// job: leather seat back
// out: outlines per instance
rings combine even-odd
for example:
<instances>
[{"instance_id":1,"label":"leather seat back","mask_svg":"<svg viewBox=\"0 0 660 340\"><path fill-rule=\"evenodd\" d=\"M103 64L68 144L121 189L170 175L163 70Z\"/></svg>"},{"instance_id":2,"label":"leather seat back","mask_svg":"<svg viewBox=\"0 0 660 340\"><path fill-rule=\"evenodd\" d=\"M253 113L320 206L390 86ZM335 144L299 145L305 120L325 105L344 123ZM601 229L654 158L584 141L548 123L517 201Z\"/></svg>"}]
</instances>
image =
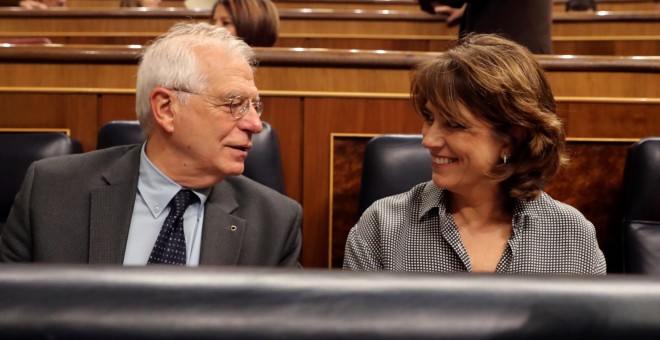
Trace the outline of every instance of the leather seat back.
<instances>
[{"instance_id":1,"label":"leather seat back","mask_svg":"<svg viewBox=\"0 0 660 340\"><path fill-rule=\"evenodd\" d=\"M375 137L367 143L364 156L362 178L359 199L359 216L363 213L372 203L381 198L405 192L417 184L431 180L432 171L430 153L421 145L422 135L387 134Z\"/></svg>"},{"instance_id":2,"label":"leather seat back","mask_svg":"<svg viewBox=\"0 0 660 340\"><path fill-rule=\"evenodd\" d=\"M660 274L660 137L641 139L631 147L628 153L624 174L622 203L623 207L624 251L624 271L628 273Z\"/></svg>"},{"instance_id":3,"label":"leather seat back","mask_svg":"<svg viewBox=\"0 0 660 340\"><path fill-rule=\"evenodd\" d=\"M49 157L72 154L82 152L80 143L74 140L65 134L60 132L20 132L18 133L0 133L0 232L8 216L16 194L20 188L27 169L34 161Z\"/></svg>"}]
</instances>

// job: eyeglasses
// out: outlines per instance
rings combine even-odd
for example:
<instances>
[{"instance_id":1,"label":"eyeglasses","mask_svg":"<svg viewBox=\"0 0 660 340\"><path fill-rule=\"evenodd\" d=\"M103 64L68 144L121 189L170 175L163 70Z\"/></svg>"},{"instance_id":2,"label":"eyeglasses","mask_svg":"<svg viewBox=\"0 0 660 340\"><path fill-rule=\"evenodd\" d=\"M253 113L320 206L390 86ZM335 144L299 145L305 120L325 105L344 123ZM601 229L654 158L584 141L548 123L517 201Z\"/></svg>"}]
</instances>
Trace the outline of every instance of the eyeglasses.
<instances>
[{"instance_id":1,"label":"eyeglasses","mask_svg":"<svg viewBox=\"0 0 660 340\"><path fill-rule=\"evenodd\" d=\"M241 96L231 96L227 98L222 98L206 94L180 89L173 89L173 90L191 94L203 96L215 99L216 100L226 102L220 106L228 108L230 114L237 120L242 118L246 116L249 111L250 106L254 107L257 114L260 117L263 112L264 106L263 102L259 100L252 100L245 98Z\"/></svg>"}]
</instances>

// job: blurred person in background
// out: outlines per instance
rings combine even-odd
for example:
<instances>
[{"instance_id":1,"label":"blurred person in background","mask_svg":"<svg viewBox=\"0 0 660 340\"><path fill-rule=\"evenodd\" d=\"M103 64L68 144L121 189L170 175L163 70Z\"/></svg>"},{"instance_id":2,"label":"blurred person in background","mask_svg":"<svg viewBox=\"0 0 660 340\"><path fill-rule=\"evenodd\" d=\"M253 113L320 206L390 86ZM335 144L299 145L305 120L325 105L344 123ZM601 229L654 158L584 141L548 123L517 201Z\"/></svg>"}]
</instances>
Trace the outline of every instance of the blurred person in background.
<instances>
[{"instance_id":1,"label":"blurred person in background","mask_svg":"<svg viewBox=\"0 0 660 340\"><path fill-rule=\"evenodd\" d=\"M211 22L216 25L223 27L230 31L233 35L242 39L249 45L253 47L272 47L276 42L280 27L279 13L273 2L269 0L219 0L213 7L211 12L212 14Z\"/></svg>"},{"instance_id":2,"label":"blurred person in background","mask_svg":"<svg viewBox=\"0 0 660 340\"><path fill-rule=\"evenodd\" d=\"M160 7L161 0L121 0L120 3L120 7L139 7L152 8L156 8Z\"/></svg>"},{"instance_id":3,"label":"blurred person in background","mask_svg":"<svg viewBox=\"0 0 660 340\"><path fill-rule=\"evenodd\" d=\"M552 12L553 0L419 0L420 7L427 12L447 15L447 24L451 26L460 23L459 38L471 33L495 33L505 37L526 47L534 54L552 54L551 32L552 24Z\"/></svg>"},{"instance_id":4,"label":"blurred person in background","mask_svg":"<svg viewBox=\"0 0 660 340\"><path fill-rule=\"evenodd\" d=\"M0 0L0 7L20 7L24 9L46 9L52 7L66 7L66 0L13 0Z\"/></svg>"}]
</instances>

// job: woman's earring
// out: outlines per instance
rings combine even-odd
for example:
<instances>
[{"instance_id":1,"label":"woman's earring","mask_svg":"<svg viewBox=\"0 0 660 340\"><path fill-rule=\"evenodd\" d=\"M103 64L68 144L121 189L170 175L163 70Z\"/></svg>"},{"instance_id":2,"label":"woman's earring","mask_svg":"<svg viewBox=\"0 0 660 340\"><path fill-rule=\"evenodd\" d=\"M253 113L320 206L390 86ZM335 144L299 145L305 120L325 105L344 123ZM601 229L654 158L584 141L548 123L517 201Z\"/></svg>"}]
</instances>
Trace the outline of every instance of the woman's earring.
<instances>
[{"instance_id":1,"label":"woman's earring","mask_svg":"<svg viewBox=\"0 0 660 340\"><path fill-rule=\"evenodd\" d=\"M506 164L507 162L507 158L511 157L510 156L510 154L503 154L501 155L503 162L503 164Z\"/></svg>"}]
</instances>

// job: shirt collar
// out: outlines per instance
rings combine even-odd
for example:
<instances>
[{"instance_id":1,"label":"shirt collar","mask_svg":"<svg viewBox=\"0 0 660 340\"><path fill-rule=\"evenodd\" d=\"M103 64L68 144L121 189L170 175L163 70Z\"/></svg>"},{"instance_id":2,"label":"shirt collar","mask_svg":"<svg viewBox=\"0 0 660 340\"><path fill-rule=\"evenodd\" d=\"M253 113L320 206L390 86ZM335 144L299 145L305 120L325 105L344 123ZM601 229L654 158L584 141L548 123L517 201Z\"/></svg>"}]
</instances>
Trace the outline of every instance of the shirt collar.
<instances>
[{"instance_id":1,"label":"shirt collar","mask_svg":"<svg viewBox=\"0 0 660 340\"><path fill-rule=\"evenodd\" d=\"M421 220L431 209L436 208L440 209L439 214L441 215L445 213L446 207L446 191L437 187L432 181L428 181L424 187L421 194L421 205L418 214L417 218Z\"/></svg>"},{"instance_id":2,"label":"shirt collar","mask_svg":"<svg viewBox=\"0 0 660 340\"><path fill-rule=\"evenodd\" d=\"M533 218L543 215L541 211L543 207L547 205L548 196L545 192L541 192L538 198L528 201L524 199L520 199L516 200L514 208L514 219L516 226L518 221L522 221L524 217Z\"/></svg>"},{"instance_id":3,"label":"shirt collar","mask_svg":"<svg viewBox=\"0 0 660 340\"><path fill-rule=\"evenodd\" d=\"M172 199L183 187L172 180L164 174L150 161L146 155L146 141L142 146L140 160L138 186L138 190L148 208L151 212L153 217L156 218L163 212ZM192 190L198 197L202 206L203 206L210 192L210 188L206 188L199 190Z\"/></svg>"},{"instance_id":4,"label":"shirt collar","mask_svg":"<svg viewBox=\"0 0 660 340\"><path fill-rule=\"evenodd\" d=\"M447 197L448 193L446 190L438 188L432 181L427 182L422 191L421 197L422 201L419 209L417 218L421 220L430 211L435 208L439 208L438 215L445 215L447 207ZM530 201L519 199L515 201L513 217L516 226L526 217L531 218L541 215L540 211L544 204L542 201L547 200L547 194L543 191L540 196Z\"/></svg>"}]
</instances>

